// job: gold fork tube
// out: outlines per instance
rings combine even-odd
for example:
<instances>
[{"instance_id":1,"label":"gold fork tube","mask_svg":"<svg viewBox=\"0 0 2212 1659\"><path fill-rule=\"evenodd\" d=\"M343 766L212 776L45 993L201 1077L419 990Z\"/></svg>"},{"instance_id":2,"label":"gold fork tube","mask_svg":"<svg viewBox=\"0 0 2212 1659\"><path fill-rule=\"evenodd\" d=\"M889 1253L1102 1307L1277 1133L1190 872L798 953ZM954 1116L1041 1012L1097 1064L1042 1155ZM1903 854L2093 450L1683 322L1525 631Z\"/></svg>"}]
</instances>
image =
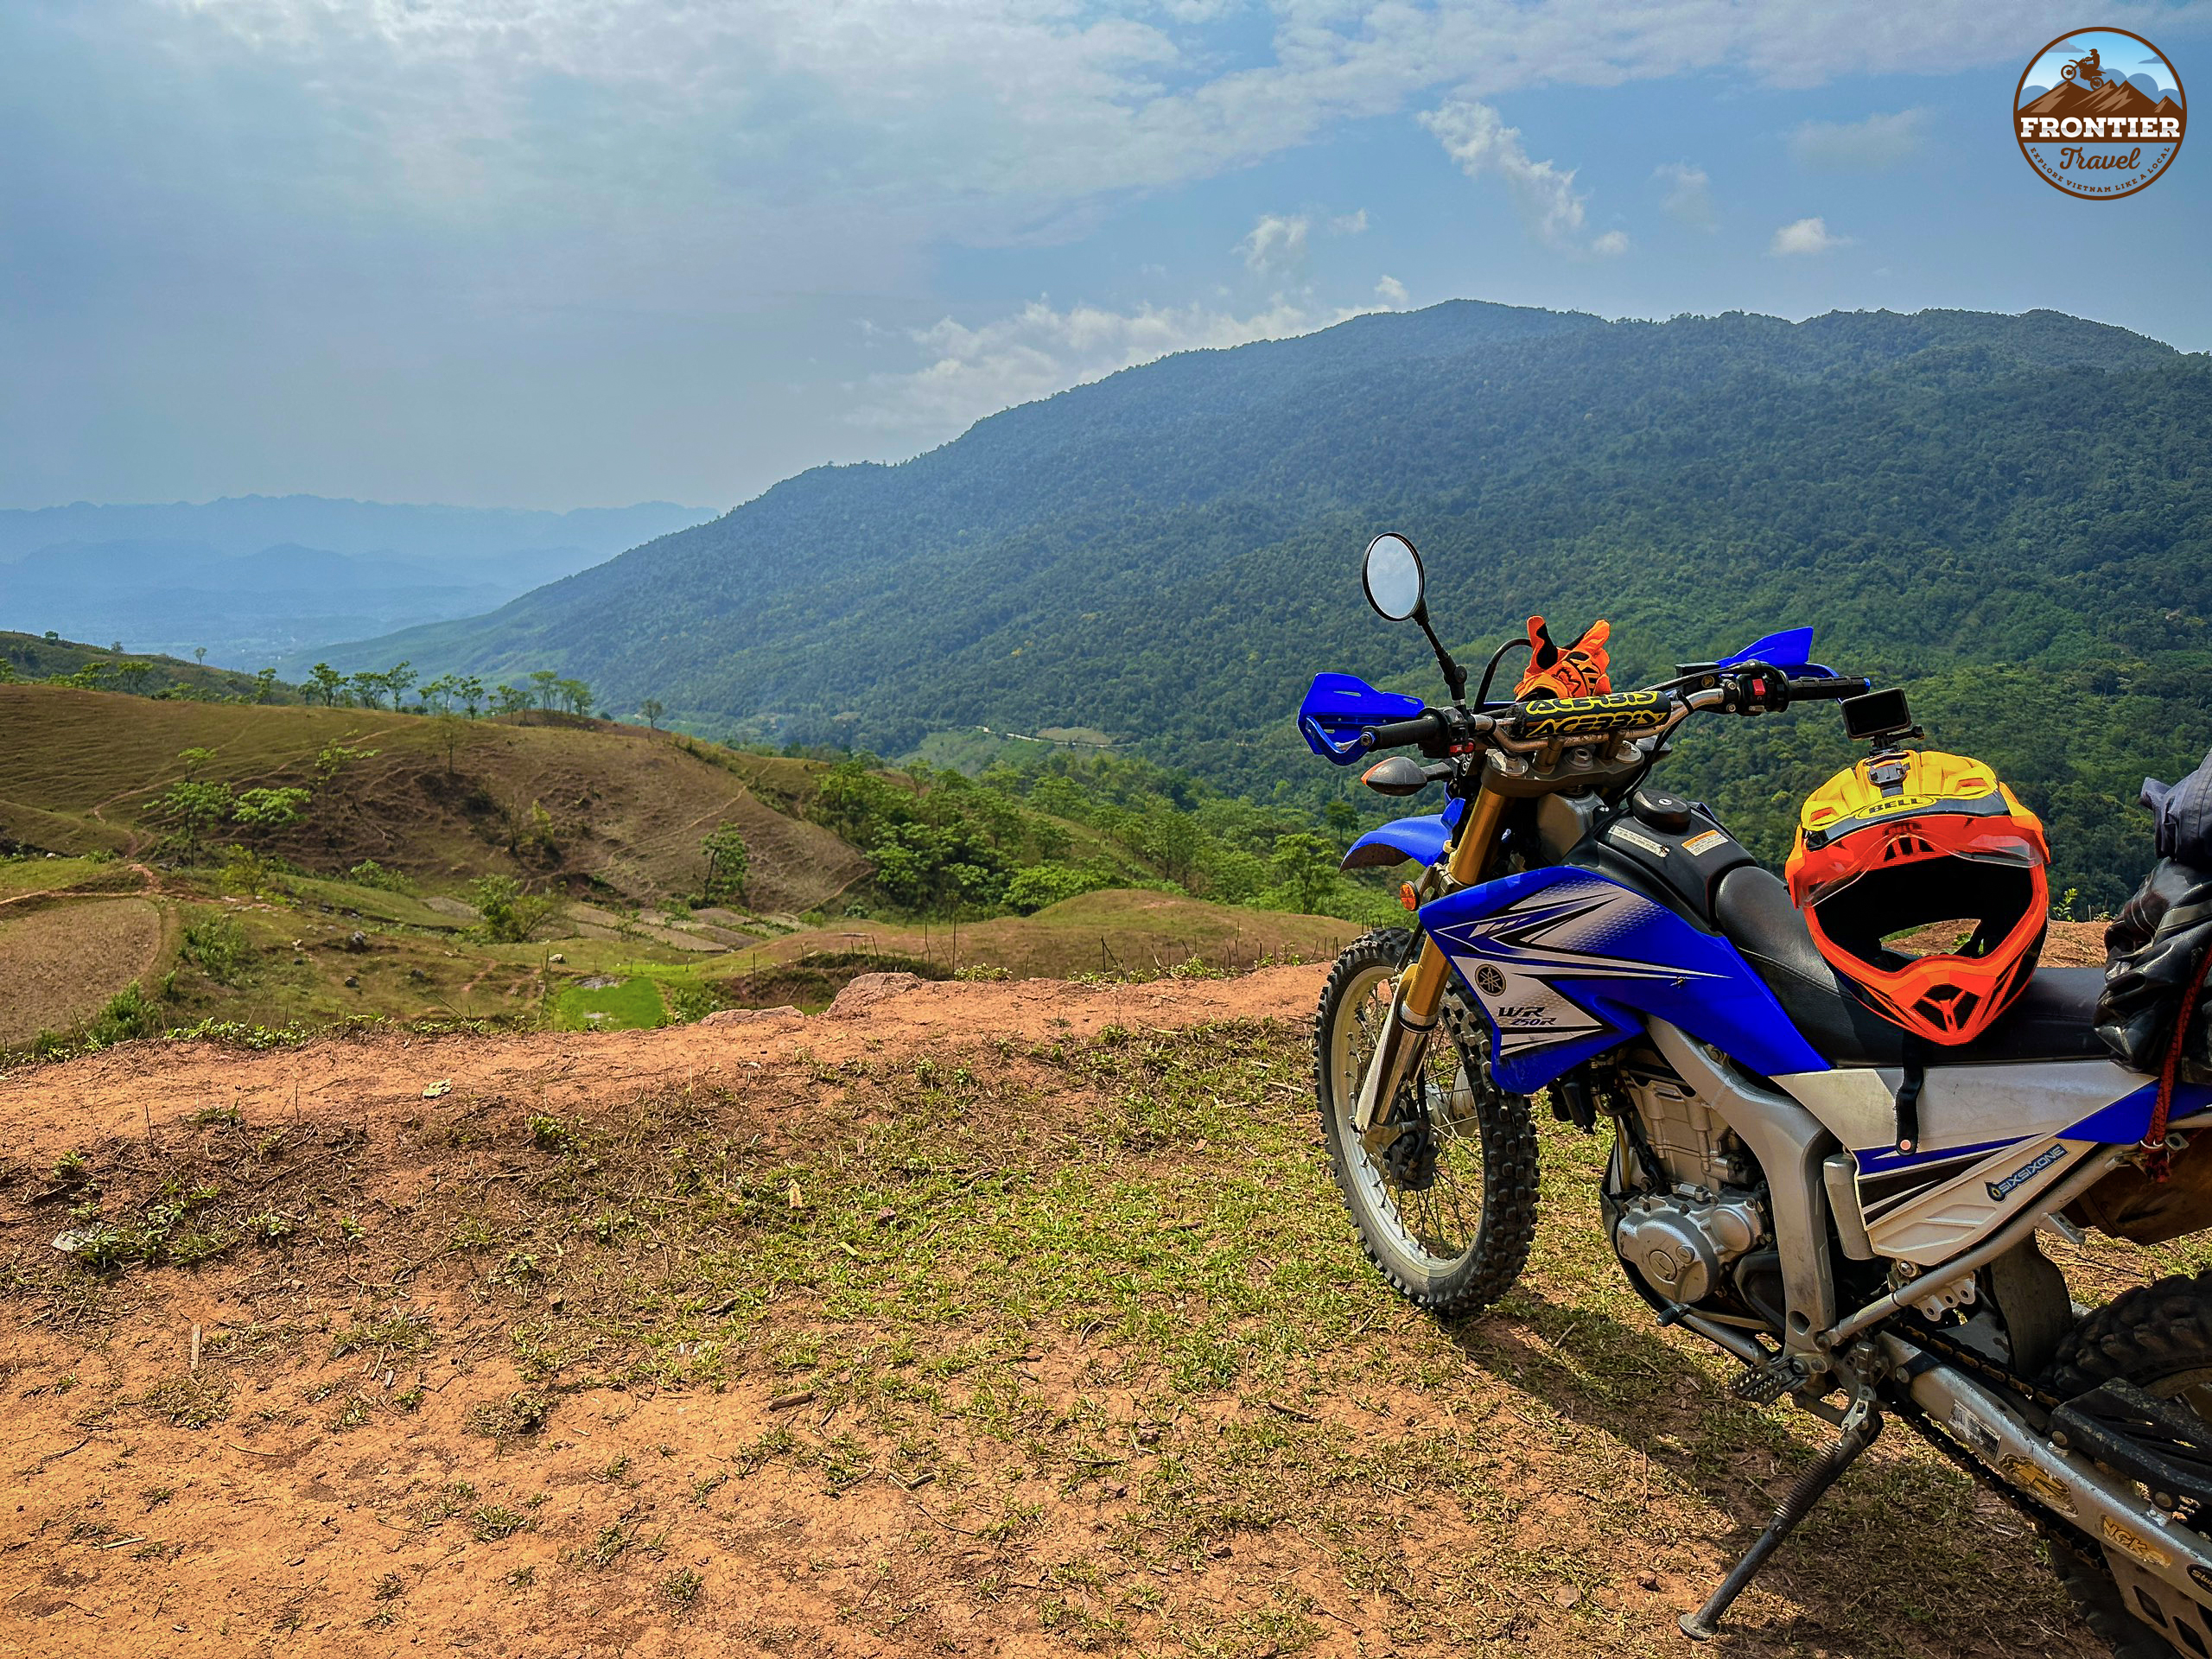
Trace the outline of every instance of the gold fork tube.
<instances>
[{"instance_id":1,"label":"gold fork tube","mask_svg":"<svg viewBox=\"0 0 2212 1659\"><path fill-rule=\"evenodd\" d=\"M1450 978L1450 963L1433 938L1425 938L1415 962L1399 979L1394 993L1392 1010L1360 1086L1355 1128L1362 1135L1372 1127L1384 1103L1395 1098L1407 1075L1419 1064ZM1490 861L1507 804L1505 797L1485 789L1476 795L1449 855L1446 871L1454 885L1474 885Z\"/></svg>"}]
</instances>

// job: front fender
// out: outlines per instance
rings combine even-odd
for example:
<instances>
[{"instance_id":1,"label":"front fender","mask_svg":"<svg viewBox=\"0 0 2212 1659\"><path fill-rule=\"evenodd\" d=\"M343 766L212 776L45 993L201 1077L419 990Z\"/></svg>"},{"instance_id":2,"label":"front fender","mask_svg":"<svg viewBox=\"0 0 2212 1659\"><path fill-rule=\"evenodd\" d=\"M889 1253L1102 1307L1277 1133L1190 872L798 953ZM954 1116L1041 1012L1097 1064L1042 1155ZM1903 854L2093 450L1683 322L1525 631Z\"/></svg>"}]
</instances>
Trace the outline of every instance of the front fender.
<instances>
[{"instance_id":1,"label":"front fender","mask_svg":"<svg viewBox=\"0 0 2212 1659\"><path fill-rule=\"evenodd\" d=\"M1414 816L1395 820L1359 837L1347 851L1339 868L1345 870L1383 867L1411 858L1424 867L1436 862L1445 853L1453 830L1466 809L1464 800L1454 799L1440 815Z\"/></svg>"}]
</instances>

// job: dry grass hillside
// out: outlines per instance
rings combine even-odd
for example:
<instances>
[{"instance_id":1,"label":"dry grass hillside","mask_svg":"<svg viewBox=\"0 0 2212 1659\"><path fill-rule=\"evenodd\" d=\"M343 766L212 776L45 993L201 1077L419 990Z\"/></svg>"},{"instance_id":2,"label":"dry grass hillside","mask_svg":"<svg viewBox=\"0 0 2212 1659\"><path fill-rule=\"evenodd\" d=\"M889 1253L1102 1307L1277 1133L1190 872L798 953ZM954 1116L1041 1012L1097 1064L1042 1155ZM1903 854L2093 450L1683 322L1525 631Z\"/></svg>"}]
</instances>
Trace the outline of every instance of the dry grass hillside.
<instances>
[{"instance_id":1,"label":"dry grass hillside","mask_svg":"<svg viewBox=\"0 0 2212 1659\"><path fill-rule=\"evenodd\" d=\"M594 887L641 901L698 881L700 836L721 823L738 824L752 853L751 887L760 910L798 912L820 906L865 873L865 860L828 831L777 809L808 792L809 763L743 755L626 726L552 716L464 721L448 731L432 719L374 711L164 702L46 686L0 687L0 835L56 851L142 851L163 829L147 811L155 797L186 774L180 753L191 747L215 751L202 775L240 786L314 786L318 795L306 823L267 837L265 849L327 874L367 860L419 878L467 877L493 871ZM327 783L316 781L317 758L333 744L374 754L342 763Z\"/></svg>"}]
</instances>

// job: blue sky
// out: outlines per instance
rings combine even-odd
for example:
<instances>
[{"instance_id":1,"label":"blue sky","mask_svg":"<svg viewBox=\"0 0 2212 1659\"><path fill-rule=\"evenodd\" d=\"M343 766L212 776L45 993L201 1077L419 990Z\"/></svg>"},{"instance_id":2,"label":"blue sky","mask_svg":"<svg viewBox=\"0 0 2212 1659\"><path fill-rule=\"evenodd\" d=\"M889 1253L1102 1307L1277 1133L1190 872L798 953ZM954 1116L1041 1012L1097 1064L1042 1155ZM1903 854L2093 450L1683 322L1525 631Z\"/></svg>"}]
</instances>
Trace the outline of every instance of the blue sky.
<instances>
[{"instance_id":1,"label":"blue sky","mask_svg":"<svg viewBox=\"0 0 2212 1659\"><path fill-rule=\"evenodd\" d=\"M820 461L906 456L950 439L980 415L1170 351L1305 330L1358 310L1470 297L1639 317L1746 308L1798 318L1835 308L2052 308L2121 324L2195 352L2212 348L2212 137L2138 197L2084 203L2050 189L2022 161L2006 124L2022 67L2081 13L2044 4L1571 0L15 0L0 25L0 506L287 493L555 508L657 498L725 506ZM2212 74L2212 6L2117 5L2094 19L2154 40L2187 82Z\"/></svg>"}]
</instances>

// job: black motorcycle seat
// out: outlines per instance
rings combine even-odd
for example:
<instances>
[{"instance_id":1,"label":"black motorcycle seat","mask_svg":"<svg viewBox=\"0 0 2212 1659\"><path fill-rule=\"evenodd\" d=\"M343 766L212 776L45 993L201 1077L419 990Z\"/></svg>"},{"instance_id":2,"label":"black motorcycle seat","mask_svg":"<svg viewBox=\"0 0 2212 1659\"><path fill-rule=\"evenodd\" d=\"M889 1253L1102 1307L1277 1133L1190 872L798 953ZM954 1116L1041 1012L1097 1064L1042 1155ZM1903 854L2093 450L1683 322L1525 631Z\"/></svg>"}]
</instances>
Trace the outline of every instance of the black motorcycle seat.
<instances>
[{"instance_id":1,"label":"black motorcycle seat","mask_svg":"<svg viewBox=\"0 0 2212 1659\"><path fill-rule=\"evenodd\" d=\"M1849 992L1820 952L1783 881L1764 868L1744 865L1722 878L1714 899L1715 924L1769 988L1809 1046L1833 1065L1901 1065L1904 1059L1905 1034ZM2038 968L2015 1003L1980 1039L1955 1047L1921 1046L1924 1064L1951 1065L2112 1058L2094 1028L2094 1011L2105 979L2100 968Z\"/></svg>"}]
</instances>

